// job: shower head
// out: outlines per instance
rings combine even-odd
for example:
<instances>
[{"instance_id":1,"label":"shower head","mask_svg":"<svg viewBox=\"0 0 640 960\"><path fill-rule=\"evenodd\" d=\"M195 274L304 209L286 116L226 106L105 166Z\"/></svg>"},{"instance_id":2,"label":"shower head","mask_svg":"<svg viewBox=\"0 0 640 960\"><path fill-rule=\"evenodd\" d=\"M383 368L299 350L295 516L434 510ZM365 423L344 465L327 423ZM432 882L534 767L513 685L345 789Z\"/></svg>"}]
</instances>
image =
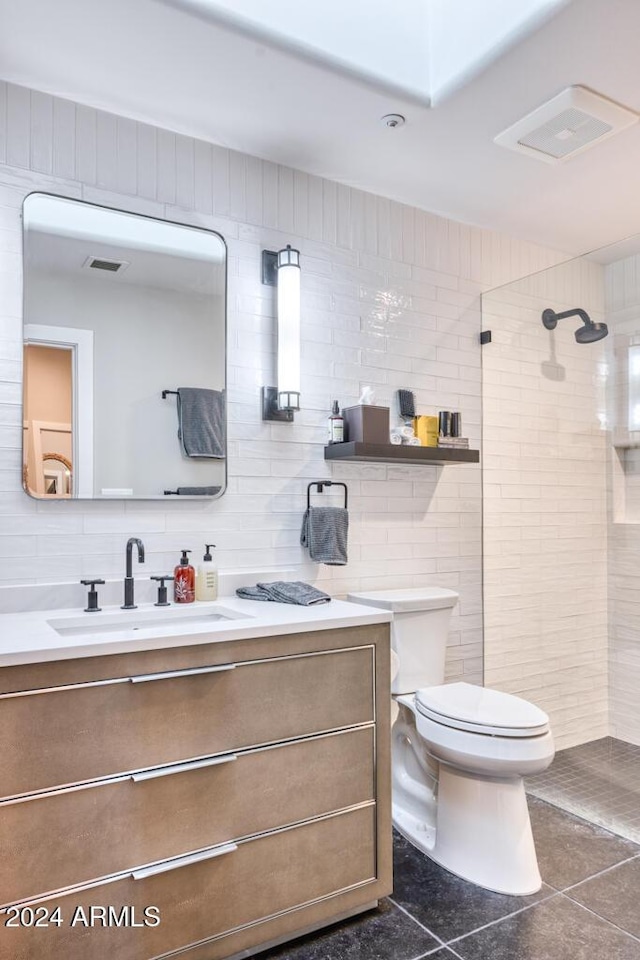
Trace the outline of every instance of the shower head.
<instances>
[{"instance_id":1,"label":"shower head","mask_svg":"<svg viewBox=\"0 0 640 960\"><path fill-rule=\"evenodd\" d=\"M593 343L604 338L608 335L608 328L606 323L589 322L575 332L575 338L578 343L583 344Z\"/></svg>"},{"instance_id":2,"label":"shower head","mask_svg":"<svg viewBox=\"0 0 640 960\"><path fill-rule=\"evenodd\" d=\"M573 316L577 316L582 320L583 324L574 334L577 343L584 344L592 343L602 339L608 335L608 328L606 323L592 321L588 314L582 308L577 308L558 313L550 308L546 308L542 314L542 322L545 328L552 331L557 325L558 320Z\"/></svg>"}]
</instances>

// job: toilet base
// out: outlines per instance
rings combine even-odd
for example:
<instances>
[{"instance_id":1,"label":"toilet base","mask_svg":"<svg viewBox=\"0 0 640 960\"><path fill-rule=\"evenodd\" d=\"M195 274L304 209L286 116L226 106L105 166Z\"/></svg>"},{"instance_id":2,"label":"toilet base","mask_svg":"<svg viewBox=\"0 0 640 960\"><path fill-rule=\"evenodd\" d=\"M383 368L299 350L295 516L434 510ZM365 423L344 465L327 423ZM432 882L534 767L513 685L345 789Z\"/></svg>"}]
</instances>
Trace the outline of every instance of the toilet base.
<instances>
[{"instance_id":1,"label":"toilet base","mask_svg":"<svg viewBox=\"0 0 640 960\"><path fill-rule=\"evenodd\" d=\"M435 829L414 815L394 804L393 815L394 825L407 840L451 873L489 890L508 895L527 896L539 891L541 882L522 778L487 779L470 774L441 763L436 807L437 825Z\"/></svg>"},{"instance_id":2,"label":"toilet base","mask_svg":"<svg viewBox=\"0 0 640 960\"><path fill-rule=\"evenodd\" d=\"M491 891L514 896L526 896L536 893L542 886L531 828L523 777L547 768L553 756L553 740L550 733L525 739L492 737L446 727L416 713L414 696L397 696L395 700L398 711L392 730L393 822L401 834L413 845L453 874Z\"/></svg>"},{"instance_id":3,"label":"toilet base","mask_svg":"<svg viewBox=\"0 0 640 960\"><path fill-rule=\"evenodd\" d=\"M427 855L431 857L435 842L436 831L435 826L428 824L412 813L393 803L392 808L392 819L394 828L412 845Z\"/></svg>"}]
</instances>

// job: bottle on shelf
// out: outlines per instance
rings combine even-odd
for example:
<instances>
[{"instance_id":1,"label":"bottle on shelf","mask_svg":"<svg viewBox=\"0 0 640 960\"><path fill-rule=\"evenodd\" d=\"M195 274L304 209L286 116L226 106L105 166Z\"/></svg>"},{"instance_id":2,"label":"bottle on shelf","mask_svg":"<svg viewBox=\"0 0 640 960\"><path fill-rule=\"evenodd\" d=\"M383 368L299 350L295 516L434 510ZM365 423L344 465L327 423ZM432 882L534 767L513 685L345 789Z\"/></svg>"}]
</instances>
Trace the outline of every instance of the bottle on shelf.
<instances>
[{"instance_id":1,"label":"bottle on shelf","mask_svg":"<svg viewBox=\"0 0 640 960\"><path fill-rule=\"evenodd\" d=\"M338 401L334 400L332 412L328 420L328 444L340 443L344 442L344 418L340 412Z\"/></svg>"}]
</instances>

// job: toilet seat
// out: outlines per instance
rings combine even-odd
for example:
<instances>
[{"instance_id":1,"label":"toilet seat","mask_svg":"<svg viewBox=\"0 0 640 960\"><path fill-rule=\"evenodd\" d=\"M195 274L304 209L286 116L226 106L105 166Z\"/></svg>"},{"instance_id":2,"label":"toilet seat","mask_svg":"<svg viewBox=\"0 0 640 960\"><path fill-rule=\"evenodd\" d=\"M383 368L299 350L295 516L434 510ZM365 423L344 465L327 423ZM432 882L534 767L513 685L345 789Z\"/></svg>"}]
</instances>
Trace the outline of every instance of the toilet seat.
<instances>
[{"instance_id":1,"label":"toilet seat","mask_svg":"<svg viewBox=\"0 0 640 960\"><path fill-rule=\"evenodd\" d=\"M415 703L419 713L437 723L463 731L491 736L517 738L536 737L547 733L549 729L549 718L541 709L517 696L463 682L425 688L416 692Z\"/></svg>"}]
</instances>

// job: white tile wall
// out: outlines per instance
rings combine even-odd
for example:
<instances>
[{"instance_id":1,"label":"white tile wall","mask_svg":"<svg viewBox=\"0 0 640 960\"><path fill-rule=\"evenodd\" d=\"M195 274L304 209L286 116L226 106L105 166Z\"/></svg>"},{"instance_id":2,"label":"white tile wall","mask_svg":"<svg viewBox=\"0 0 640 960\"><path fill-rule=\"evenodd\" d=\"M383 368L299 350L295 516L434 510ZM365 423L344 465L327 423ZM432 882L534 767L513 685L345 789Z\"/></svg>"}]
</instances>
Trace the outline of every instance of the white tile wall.
<instances>
[{"instance_id":1,"label":"white tile wall","mask_svg":"<svg viewBox=\"0 0 640 960\"><path fill-rule=\"evenodd\" d=\"M609 615L610 626L609 679L611 734L623 740L640 745L640 700L638 692L640 688L640 526L636 523L612 523L610 528Z\"/></svg>"},{"instance_id":2,"label":"white tile wall","mask_svg":"<svg viewBox=\"0 0 640 960\"><path fill-rule=\"evenodd\" d=\"M609 679L611 735L640 745L640 447L636 446L627 449L611 450L611 473L609 527ZM609 328L614 349L614 357L610 372L609 413L614 437L638 443L639 435L630 436L627 429L628 346L630 337L640 343L640 255L609 264L605 269L605 298Z\"/></svg>"},{"instance_id":3,"label":"white tile wall","mask_svg":"<svg viewBox=\"0 0 640 960\"><path fill-rule=\"evenodd\" d=\"M480 442L479 292L557 262L557 254L248 156L0 82L0 369L0 583L7 584L121 575L125 537L137 533L145 539L149 573L172 569L179 549L216 541L221 568L287 568L338 595L353 589L414 585L427 581L459 589L462 598L451 636L448 676L481 678L481 475L477 467L436 468L345 464L329 468L322 459L326 416L335 397L343 404L355 402L364 383L375 387L378 402L389 403L398 387L414 389L420 410L459 409L474 446ZM216 503L37 503L23 495L20 486L21 275L20 208L24 195L35 188L219 230L229 244L229 487L226 495ZM301 248L303 260L303 408L294 426L262 423L259 416L259 387L274 380L273 294L260 284L260 252L287 243ZM297 541L307 481L332 475L349 483L351 512L350 561L346 568L315 567L307 562ZM491 447L490 465L503 454Z\"/></svg>"},{"instance_id":4,"label":"white tile wall","mask_svg":"<svg viewBox=\"0 0 640 960\"><path fill-rule=\"evenodd\" d=\"M589 346L576 344L573 333L580 321L563 320L552 334L543 328L540 315L545 306L560 310L581 306L596 320L602 319L604 300L603 267L586 261L573 261L484 296L483 325L492 329L494 341L483 350L485 623L485 683L532 700L549 713L558 748L605 736L608 732L607 541L606 471L608 450L605 389L607 340Z\"/></svg>"}]
</instances>

